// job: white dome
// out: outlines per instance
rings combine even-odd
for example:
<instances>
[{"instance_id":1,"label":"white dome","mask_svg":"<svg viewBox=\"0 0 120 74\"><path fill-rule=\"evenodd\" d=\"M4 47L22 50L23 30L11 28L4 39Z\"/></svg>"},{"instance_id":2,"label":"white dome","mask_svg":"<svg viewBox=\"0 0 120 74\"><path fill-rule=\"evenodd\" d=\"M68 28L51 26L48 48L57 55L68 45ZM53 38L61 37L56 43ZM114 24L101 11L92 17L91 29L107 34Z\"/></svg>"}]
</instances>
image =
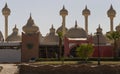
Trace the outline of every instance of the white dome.
<instances>
[{"instance_id":1,"label":"white dome","mask_svg":"<svg viewBox=\"0 0 120 74\"><path fill-rule=\"evenodd\" d=\"M59 40L58 36L50 34L46 36L45 35L43 42L58 42Z\"/></svg>"},{"instance_id":2,"label":"white dome","mask_svg":"<svg viewBox=\"0 0 120 74\"><path fill-rule=\"evenodd\" d=\"M87 34L85 30L84 29L77 26L77 22L76 21L75 27L72 28L68 30L67 34L66 35L67 37L72 38L87 38Z\"/></svg>"},{"instance_id":3,"label":"white dome","mask_svg":"<svg viewBox=\"0 0 120 74\"><path fill-rule=\"evenodd\" d=\"M16 28L16 24L15 27L13 29L13 33L6 38L6 41L21 41L21 37L22 36L18 35L18 29Z\"/></svg>"},{"instance_id":4,"label":"white dome","mask_svg":"<svg viewBox=\"0 0 120 74\"><path fill-rule=\"evenodd\" d=\"M59 42L59 39L57 35L55 35L55 28L54 30L53 25L50 30L50 33L44 37L43 41L44 43L53 42Z\"/></svg>"}]
</instances>

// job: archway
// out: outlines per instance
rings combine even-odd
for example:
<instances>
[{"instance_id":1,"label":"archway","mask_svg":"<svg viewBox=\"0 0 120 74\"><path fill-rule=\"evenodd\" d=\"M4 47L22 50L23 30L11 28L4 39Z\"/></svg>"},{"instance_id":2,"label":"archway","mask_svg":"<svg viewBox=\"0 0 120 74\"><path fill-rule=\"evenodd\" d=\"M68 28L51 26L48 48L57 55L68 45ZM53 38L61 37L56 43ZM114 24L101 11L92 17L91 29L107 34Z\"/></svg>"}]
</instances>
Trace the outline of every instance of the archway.
<instances>
[{"instance_id":1,"label":"archway","mask_svg":"<svg viewBox=\"0 0 120 74\"><path fill-rule=\"evenodd\" d=\"M76 50L79 45L78 45L74 46L74 47L70 49L70 57L77 57L77 50Z\"/></svg>"}]
</instances>

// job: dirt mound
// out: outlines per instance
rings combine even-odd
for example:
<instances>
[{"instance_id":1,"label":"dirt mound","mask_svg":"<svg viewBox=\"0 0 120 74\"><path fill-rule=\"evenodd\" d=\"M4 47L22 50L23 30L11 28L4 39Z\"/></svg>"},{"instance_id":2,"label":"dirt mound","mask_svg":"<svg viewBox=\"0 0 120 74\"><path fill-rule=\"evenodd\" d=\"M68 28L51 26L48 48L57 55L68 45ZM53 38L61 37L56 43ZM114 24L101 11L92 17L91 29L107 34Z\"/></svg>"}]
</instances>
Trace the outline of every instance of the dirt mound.
<instances>
[{"instance_id":1,"label":"dirt mound","mask_svg":"<svg viewBox=\"0 0 120 74\"><path fill-rule=\"evenodd\" d=\"M120 66L112 65L99 65L101 66L93 65L38 65L40 66L34 65L20 65L19 68L19 73L22 74L108 74L106 73L113 74L120 74Z\"/></svg>"}]
</instances>

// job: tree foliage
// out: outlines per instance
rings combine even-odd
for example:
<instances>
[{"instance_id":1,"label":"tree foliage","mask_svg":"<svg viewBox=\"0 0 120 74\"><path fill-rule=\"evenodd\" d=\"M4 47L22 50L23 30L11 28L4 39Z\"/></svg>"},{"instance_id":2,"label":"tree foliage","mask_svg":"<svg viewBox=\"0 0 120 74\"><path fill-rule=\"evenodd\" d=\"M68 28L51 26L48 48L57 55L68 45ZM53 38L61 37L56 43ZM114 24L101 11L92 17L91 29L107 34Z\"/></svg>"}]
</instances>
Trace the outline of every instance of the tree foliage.
<instances>
[{"instance_id":1,"label":"tree foliage","mask_svg":"<svg viewBox=\"0 0 120 74\"><path fill-rule=\"evenodd\" d=\"M88 58L88 57L92 56L92 55L94 51L94 46L93 48L92 44L82 44L78 47L77 48L77 55L83 59L87 60Z\"/></svg>"},{"instance_id":2,"label":"tree foliage","mask_svg":"<svg viewBox=\"0 0 120 74\"><path fill-rule=\"evenodd\" d=\"M61 38L63 37L63 33L62 32L58 32L58 37Z\"/></svg>"},{"instance_id":3,"label":"tree foliage","mask_svg":"<svg viewBox=\"0 0 120 74\"><path fill-rule=\"evenodd\" d=\"M113 31L106 34L106 35L110 40L114 40L114 41L119 39L120 37L120 33L117 31Z\"/></svg>"},{"instance_id":4,"label":"tree foliage","mask_svg":"<svg viewBox=\"0 0 120 74\"><path fill-rule=\"evenodd\" d=\"M117 41L120 37L120 32L116 31L111 31L113 32L110 32L106 34L107 38L110 38L108 39L113 40L113 44L114 46L113 50L114 54L114 58L116 58L118 56L117 51Z\"/></svg>"}]
</instances>

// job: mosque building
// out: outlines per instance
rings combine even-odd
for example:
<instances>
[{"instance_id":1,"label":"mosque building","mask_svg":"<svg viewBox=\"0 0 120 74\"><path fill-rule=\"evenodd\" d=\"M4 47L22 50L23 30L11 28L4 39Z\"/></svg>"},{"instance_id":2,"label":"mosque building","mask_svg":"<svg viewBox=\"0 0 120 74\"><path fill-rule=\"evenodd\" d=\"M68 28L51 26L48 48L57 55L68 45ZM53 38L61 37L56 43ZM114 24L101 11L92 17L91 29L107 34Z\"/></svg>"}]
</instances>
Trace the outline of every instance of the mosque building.
<instances>
[{"instance_id":1,"label":"mosque building","mask_svg":"<svg viewBox=\"0 0 120 74\"><path fill-rule=\"evenodd\" d=\"M42 36L42 35L38 26L37 26L32 18L31 13L27 22L22 28L23 32L19 36L19 31L16 25L14 26L13 31L9 36L8 33L8 16L10 15L11 11L8 7L6 2L4 9L3 7L2 12L2 13L5 19L5 32L4 36L0 30L0 62L24 62L28 61L32 59L41 58L55 58L59 57L59 54L66 56L64 57L69 57L71 56L76 57L76 50L75 48L79 45L83 43L89 43L93 44L95 49L94 53L92 57L97 57L98 55L98 39L97 34L95 35L89 34L88 25L89 27L88 18L90 14L91 16L91 13L87 6L85 8L82 12L83 17L84 15L85 24L85 28L80 27L76 20L75 23L74 27L73 27L69 29L66 26L66 18L68 15L68 10L63 6L59 13L62 18L62 22L61 26L57 29L56 30L52 24L48 34L46 36ZM97 32L99 35L99 44L101 52L101 57L111 57L113 56L113 52L112 50L113 46L107 38L102 32L102 27L101 29L100 24L96 30L96 34ZM113 31L113 27L114 23L113 23L116 12L111 5L110 9L107 12L107 14L110 19L110 31ZM60 39L59 33L62 33L62 49L61 54L59 50ZM116 28L116 31L120 31L120 26L119 24ZM118 52L120 56L120 49ZM119 46L118 48L120 48Z\"/></svg>"}]
</instances>

